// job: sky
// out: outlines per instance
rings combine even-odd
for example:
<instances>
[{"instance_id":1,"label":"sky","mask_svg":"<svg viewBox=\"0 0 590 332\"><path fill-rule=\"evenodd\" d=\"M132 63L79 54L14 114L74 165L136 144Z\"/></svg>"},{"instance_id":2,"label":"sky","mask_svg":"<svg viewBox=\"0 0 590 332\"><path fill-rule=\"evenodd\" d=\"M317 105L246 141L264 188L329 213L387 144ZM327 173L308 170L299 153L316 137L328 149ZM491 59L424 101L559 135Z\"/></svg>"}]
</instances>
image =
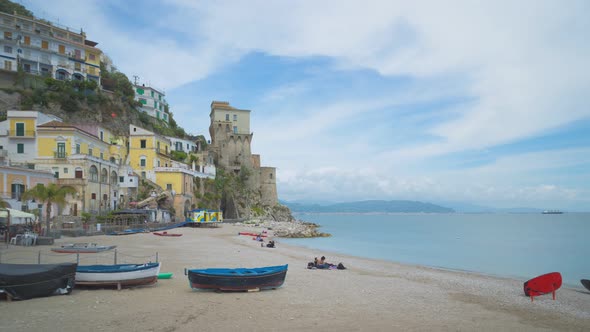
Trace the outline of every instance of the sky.
<instances>
[{"instance_id":1,"label":"sky","mask_svg":"<svg viewBox=\"0 0 590 332\"><path fill-rule=\"evenodd\" d=\"M590 44L590 1L366 1L236 1L156 0L136 1L101 0L20 0L36 16L86 32L113 61L116 67L130 78L163 89L175 120L189 133L207 136L211 100L227 101L236 108L251 110L252 152L261 155L262 165L276 167L279 200L306 202L340 202L372 199L425 201L450 205L459 202L502 208L527 207L573 211L590 211Z\"/></svg>"}]
</instances>

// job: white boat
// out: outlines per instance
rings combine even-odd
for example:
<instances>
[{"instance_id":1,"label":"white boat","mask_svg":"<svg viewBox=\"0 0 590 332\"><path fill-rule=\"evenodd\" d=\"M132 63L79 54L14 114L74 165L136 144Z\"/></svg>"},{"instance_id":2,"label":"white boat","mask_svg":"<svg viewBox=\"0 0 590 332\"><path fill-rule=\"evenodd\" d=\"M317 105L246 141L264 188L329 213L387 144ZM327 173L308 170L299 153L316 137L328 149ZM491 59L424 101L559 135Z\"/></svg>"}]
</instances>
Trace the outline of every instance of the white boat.
<instances>
[{"instance_id":1,"label":"white boat","mask_svg":"<svg viewBox=\"0 0 590 332\"><path fill-rule=\"evenodd\" d=\"M52 248L51 250L55 252L62 253L95 253L110 250L116 248L116 245L109 246L99 245L95 243L76 243L72 244L65 244L58 248Z\"/></svg>"},{"instance_id":2,"label":"white boat","mask_svg":"<svg viewBox=\"0 0 590 332\"><path fill-rule=\"evenodd\" d=\"M76 285L99 286L116 285L119 290L123 286L128 286L149 285L157 282L161 263L147 263L143 264L128 264L106 265L78 265L76 272Z\"/></svg>"}]
</instances>

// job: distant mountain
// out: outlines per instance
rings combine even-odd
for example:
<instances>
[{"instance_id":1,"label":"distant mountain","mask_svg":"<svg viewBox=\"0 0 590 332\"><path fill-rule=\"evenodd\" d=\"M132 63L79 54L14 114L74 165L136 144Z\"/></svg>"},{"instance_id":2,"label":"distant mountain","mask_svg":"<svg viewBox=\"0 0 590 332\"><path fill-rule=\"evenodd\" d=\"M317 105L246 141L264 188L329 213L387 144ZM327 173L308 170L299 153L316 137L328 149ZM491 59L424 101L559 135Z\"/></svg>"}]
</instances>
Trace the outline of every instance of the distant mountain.
<instances>
[{"instance_id":1,"label":"distant mountain","mask_svg":"<svg viewBox=\"0 0 590 332\"><path fill-rule=\"evenodd\" d=\"M463 202L456 202L447 201L443 202L435 202L438 204L450 207L459 213L540 213L543 211L542 209L526 207L499 208L492 207L479 205Z\"/></svg>"},{"instance_id":2,"label":"distant mountain","mask_svg":"<svg viewBox=\"0 0 590 332\"><path fill-rule=\"evenodd\" d=\"M372 212L385 213L451 213L455 212L453 209L429 203L415 201L397 200L388 201L380 200L363 201L339 203L325 205L294 203L281 201L282 204L290 208L292 212L336 213L368 213Z\"/></svg>"}]
</instances>

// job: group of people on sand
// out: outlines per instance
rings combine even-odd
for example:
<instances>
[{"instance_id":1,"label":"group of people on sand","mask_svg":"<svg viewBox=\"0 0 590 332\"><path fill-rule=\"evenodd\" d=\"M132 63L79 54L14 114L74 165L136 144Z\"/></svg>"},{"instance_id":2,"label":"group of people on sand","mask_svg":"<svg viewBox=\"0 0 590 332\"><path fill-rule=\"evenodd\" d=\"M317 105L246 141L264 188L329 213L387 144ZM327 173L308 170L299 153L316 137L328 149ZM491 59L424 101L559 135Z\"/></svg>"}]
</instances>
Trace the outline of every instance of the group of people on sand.
<instances>
[{"instance_id":1,"label":"group of people on sand","mask_svg":"<svg viewBox=\"0 0 590 332\"><path fill-rule=\"evenodd\" d=\"M269 240L269 241L265 246L263 236L265 236L267 235L267 231L263 229L262 233L257 234L256 238L255 239L256 241L261 242L261 247L275 248L275 244L274 240Z\"/></svg>"},{"instance_id":2,"label":"group of people on sand","mask_svg":"<svg viewBox=\"0 0 590 332\"><path fill-rule=\"evenodd\" d=\"M341 270L346 269L342 263L337 264L337 265L326 262L326 257L322 255L319 261L317 257L315 257L313 262L309 262L307 268L310 269L339 269Z\"/></svg>"}]
</instances>

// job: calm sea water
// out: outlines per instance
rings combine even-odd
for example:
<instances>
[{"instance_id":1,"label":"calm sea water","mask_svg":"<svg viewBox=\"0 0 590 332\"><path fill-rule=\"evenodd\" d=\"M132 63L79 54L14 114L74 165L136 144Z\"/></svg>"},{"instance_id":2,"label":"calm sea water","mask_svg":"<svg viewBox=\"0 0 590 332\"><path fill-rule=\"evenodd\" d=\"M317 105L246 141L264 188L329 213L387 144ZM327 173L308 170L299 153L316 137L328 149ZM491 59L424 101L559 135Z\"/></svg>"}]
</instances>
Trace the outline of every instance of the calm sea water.
<instances>
[{"instance_id":1,"label":"calm sea water","mask_svg":"<svg viewBox=\"0 0 590 332\"><path fill-rule=\"evenodd\" d=\"M559 215L522 214L298 214L296 218L320 224L322 232L333 234L328 238L296 239L284 239L280 241L317 249L320 256L322 250L363 257L451 269L471 271L500 276L512 277L526 280L541 274L556 271L561 273L566 284L580 286L579 279L590 279L590 213L567 213Z\"/></svg>"}]
</instances>

